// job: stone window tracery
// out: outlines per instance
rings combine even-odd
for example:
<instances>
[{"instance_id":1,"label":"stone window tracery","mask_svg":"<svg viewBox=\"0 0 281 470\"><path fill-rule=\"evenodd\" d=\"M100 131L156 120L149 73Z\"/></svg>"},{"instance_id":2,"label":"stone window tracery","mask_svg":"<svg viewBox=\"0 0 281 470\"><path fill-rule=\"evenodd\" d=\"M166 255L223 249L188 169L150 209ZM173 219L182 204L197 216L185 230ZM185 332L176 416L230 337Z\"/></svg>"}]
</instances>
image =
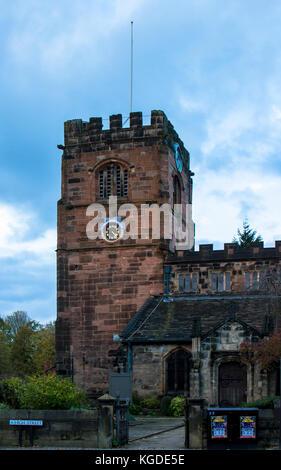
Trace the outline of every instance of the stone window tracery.
<instances>
[{"instance_id":1,"label":"stone window tracery","mask_svg":"<svg viewBox=\"0 0 281 470\"><path fill-rule=\"evenodd\" d=\"M231 291L231 277L229 272L223 272L219 273L213 272L211 275L211 290L214 292L218 292Z\"/></svg>"},{"instance_id":2,"label":"stone window tracery","mask_svg":"<svg viewBox=\"0 0 281 470\"><path fill-rule=\"evenodd\" d=\"M191 274L180 274L179 276L178 285L178 289L180 293L186 293L197 292L198 286L198 284L197 273L193 273Z\"/></svg>"}]
</instances>

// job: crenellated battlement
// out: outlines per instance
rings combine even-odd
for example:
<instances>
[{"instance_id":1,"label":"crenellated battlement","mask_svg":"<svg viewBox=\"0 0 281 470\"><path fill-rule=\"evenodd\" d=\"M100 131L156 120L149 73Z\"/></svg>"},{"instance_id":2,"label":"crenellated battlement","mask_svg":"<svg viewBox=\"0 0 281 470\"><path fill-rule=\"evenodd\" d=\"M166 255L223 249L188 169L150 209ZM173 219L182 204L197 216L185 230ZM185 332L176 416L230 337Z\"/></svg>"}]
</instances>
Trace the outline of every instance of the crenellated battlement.
<instances>
[{"instance_id":1,"label":"crenellated battlement","mask_svg":"<svg viewBox=\"0 0 281 470\"><path fill-rule=\"evenodd\" d=\"M168 262L184 262L213 261L253 259L268 259L277 258L281 259L281 240L277 240L274 247L264 247L264 242L255 242L249 247L245 248L241 248L234 243L224 243L224 249L220 250L213 250L213 244L203 244L199 245L199 250L195 251L186 251L180 252L175 256L170 256Z\"/></svg>"},{"instance_id":2,"label":"crenellated battlement","mask_svg":"<svg viewBox=\"0 0 281 470\"><path fill-rule=\"evenodd\" d=\"M149 125L143 125L143 117L142 112L134 112L130 113L128 127L123 126L123 119L122 114L111 115L109 118L109 129L103 129L103 121L101 117L92 117L86 122L81 119L75 119L66 121L64 125L65 154L70 155L78 151L87 152L110 150L121 150L154 145L165 144L173 148L175 141L180 144L186 165L187 170L189 167L189 154L174 128L162 110L152 110Z\"/></svg>"},{"instance_id":3,"label":"crenellated battlement","mask_svg":"<svg viewBox=\"0 0 281 470\"><path fill-rule=\"evenodd\" d=\"M102 134L107 135L120 130L124 133L129 132L132 130L141 129L148 132L156 129L161 130L167 130L168 127L173 127L163 111L155 111L151 111L151 120L150 125L143 125L143 117L142 112L131 112L129 118L130 127L123 127L123 118L122 114L111 115L109 118L109 129L103 129L103 119L100 117L92 117L86 122L81 119L76 119L65 121L65 138L74 137L80 137L84 134Z\"/></svg>"}]
</instances>

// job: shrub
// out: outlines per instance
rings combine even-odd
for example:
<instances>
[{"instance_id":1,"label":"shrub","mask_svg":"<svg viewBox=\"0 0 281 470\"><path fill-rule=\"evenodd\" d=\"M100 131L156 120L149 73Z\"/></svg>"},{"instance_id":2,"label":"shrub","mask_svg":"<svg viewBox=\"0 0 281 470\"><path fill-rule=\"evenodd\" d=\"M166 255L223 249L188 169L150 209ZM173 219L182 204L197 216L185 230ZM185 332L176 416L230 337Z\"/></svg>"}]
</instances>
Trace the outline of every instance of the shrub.
<instances>
[{"instance_id":1,"label":"shrub","mask_svg":"<svg viewBox=\"0 0 281 470\"><path fill-rule=\"evenodd\" d=\"M12 377L8 379L3 379L0 383L0 398L3 403L7 404L9 408L17 409L21 407L20 404L20 400L21 388L23 383L22 379L21 379L17 377Z\"/></svg>"},{"instance_id":2,"label":"shrub","mask_svg":"<svg viewBox=\"0 0 281 470\"><path fill-rule=\"evenodd\" d=\"M184 397L182 396L175 396L171 401L170 406L171 412L173 416L183 416L184 414Z\"/></svg>"},{"instance_id":3,"label":"shrub","mask_svg":"<svg viewBox=\"0 0 281 470\"><path fill-rule=\"evenodd\" d=\"M262 409L274 408L274 400L279 399L281 398L277 396L273 396L264 398L248 403L244 402L241 405L241 407L247 407L251 408L254 407Z\"/></svg>"},{"instance_id":4,"label":"shrub","mask_svg":"<svg viewBox=\"0 0 281 470\"><path fill-rule=\"evenodd\" d=\"M132 394L132 402L135 404L140 405L141 399L137 391L133 391Z\"/></svg>"},{"instance_id":5,"label":"shrub","mask_svg":"<svg viewBox=\"0 0 281 470\"><path fill-rule=\"evenodd\" d=\"M55 376L48 376L30 377L22 386L20 400L21 408L28 409L56 409L65 410L73 408L81 408L86 403L86 397L84 393L76 388L75 384L71 382L71 380L67 378L63 378L53 375Z\"/></svg>"},{"instance_id":6,"label":"shrub","mask_svg":"<svg viewBox=\"0 0 281 470\"><path fill-rule=\"evenodd\" d=\"M112 442L112 447L115 448L119 447L119 442L115 439L113 439Z\"/></svg>"},{"instance_id":7,"label":"shrub","mask_svg":"<svg viewBox=\"0 0 281 470\"><path fill-rule=\"evenodd\" d=\"M173 397L168 396L164 396L161 400L160 411L161 415L167 416L171 416L171 410L170 406L172 398Z\"/></svg>"},{"instance_id":8,"label":"shrub","mask_svg":"<svg viewBox=\"0 0 281 470\"><path fill-rule=\"evenodd\" d=\"M7 409L9 409L9 406L5 403L0 403L0 410Z\"/></svg>"},{"instance_id":9,"label":"shrub","mask_svg":"<svg viewBox=\"0 0 281 470\"><path fill-rule=\"evenodd\" d=\"M86 397L84 393L77 389L70 379L53 376L45 376L30 377L25 380L15 377L9 379L5 379L0 382L0 395L1 401L7 404L10 408L31 409L62 409L80 408L86 403Z\"/></svg>"},{"instance_id":10,"label":"shrub","mask_svg":"<svg viewBox=\"0 0 281 470\"><path fill-rule=\"evenodd\" d=\"M136 415L140 414L142 410L140 405L136 404L138 403L131 402L130 405L130 406L129 410L132 415Z\"/></svg>"},{"instance_id":11,"label":"shrub","mask_svg":"<svg viewBox=\"0 0 281 470\"><path fill-rule=\"evenodd\" d=\"M146 408L152 410L159 409L160 407L160 402L158 398L156 396L152 395L147 395L140 403L141 407Z\"/></svg>"}]
</instances>

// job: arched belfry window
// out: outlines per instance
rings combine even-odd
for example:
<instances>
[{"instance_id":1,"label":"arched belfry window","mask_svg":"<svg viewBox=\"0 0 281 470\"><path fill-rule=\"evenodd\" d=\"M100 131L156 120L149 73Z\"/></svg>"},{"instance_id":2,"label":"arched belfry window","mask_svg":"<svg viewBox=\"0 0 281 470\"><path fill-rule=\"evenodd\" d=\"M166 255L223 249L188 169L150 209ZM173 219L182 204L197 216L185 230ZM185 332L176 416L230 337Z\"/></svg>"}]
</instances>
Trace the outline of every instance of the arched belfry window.
<instances>
[{"instance_id":1,"label":"arched belfry window","mask_svg":"<svg viewBox=\"0 0 281 470\"><path fill-rule=\"evenodd\" d=\"M126 197L128 196L128 170L122 166L113 162L103 166L98 173L98 185L99 189L98 193L100 198L108 198L109 196Z\"/></svg>"},{"instance_id":2,"label":"arched belfry window","mask_svg":"<svg viewBox=\"0 0 281 470\"><path fill-rule=\"evenodd\" d=\"M190 361L191 355L182 349L178 349L173 353L169 355L166 359L166 391L172 393L185 392L189 392L189 383Z\"/></svg>"}]
</instances>

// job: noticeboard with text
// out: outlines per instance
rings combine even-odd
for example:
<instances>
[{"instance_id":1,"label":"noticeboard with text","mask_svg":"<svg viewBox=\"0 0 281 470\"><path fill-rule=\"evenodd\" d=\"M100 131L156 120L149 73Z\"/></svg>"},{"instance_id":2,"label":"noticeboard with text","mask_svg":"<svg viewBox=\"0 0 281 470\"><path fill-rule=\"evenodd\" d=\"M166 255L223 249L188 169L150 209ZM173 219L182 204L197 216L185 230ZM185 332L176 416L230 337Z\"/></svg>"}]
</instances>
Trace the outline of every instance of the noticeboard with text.
<instances>
[{"instance_id":1,"label":"noticeboard with text","mask_svg":"<svg viewBox=\"0 0 281 470\"><path fill-rule=\"evenodd\" d=\"M240 438L243 439L255 439L256 437L256 417L254 416L240 416Z\"/></svg>"},{"instance_id":2,"label":"noticeboard with text","mask_svg":"<svg viewBox=\"0 0 281 470\"><path fill-rule=\"evenodd\" d=\"M223 439L228 437L227 434L227 416L211 416L211 438L214 439Z\"/></svg>"}]
</instances>

